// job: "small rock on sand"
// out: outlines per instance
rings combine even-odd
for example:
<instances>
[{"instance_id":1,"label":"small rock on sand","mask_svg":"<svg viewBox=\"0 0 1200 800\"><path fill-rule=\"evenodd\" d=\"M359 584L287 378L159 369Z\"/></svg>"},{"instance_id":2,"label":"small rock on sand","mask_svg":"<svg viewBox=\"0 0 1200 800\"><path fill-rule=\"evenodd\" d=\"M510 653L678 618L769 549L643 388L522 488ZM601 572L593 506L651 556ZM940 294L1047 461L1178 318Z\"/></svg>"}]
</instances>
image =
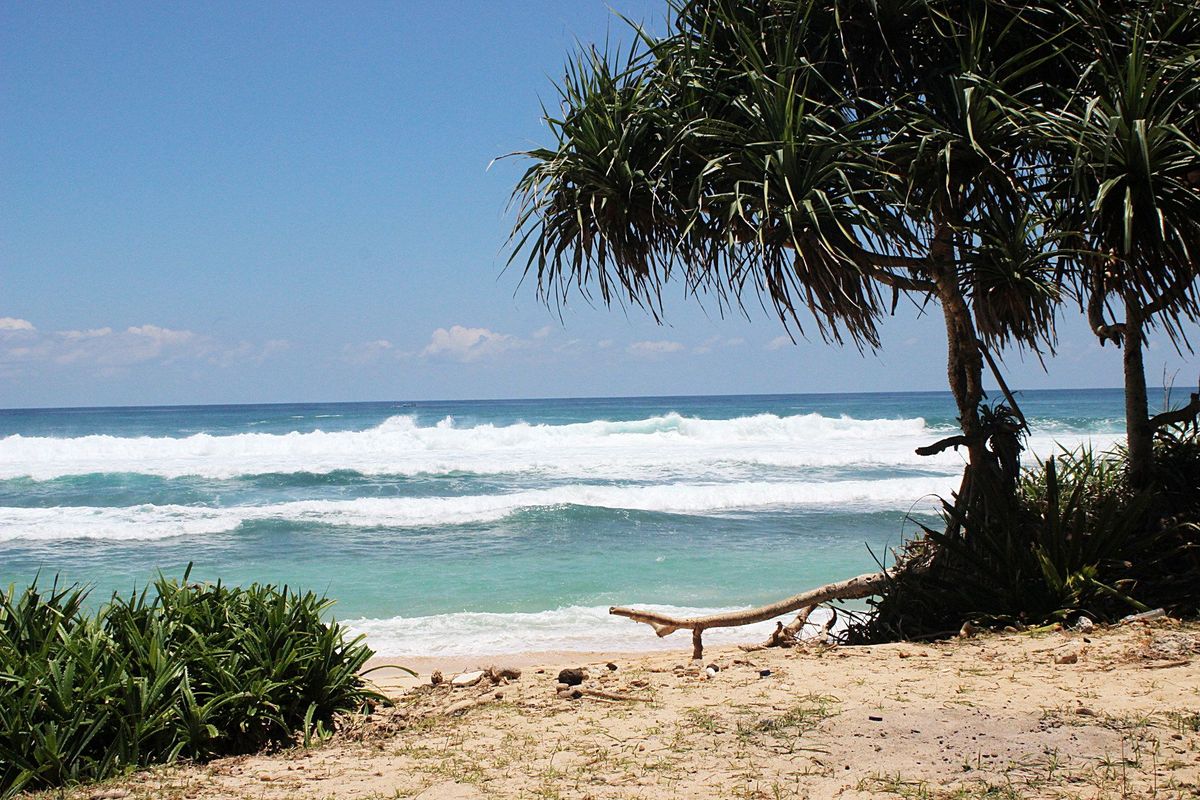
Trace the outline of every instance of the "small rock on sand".
<instances>
[{"instance_id":1,"label":"small rock on sand","mask_svg":"<svg viewBox=\"0 0 1200 800\"><path fill-rule=\"evenodd\" d=\"M580 685L586 678L588 674L586 670L581 668L566 668L561 670L558 676L558 682L572 686Z\"/></svg>"},{"instance_id":2,"label":"small rock on sand","mask_svg":"<svg viewBox=\"0 0 1200 800\"><path fill-rule=\"evenodd\" d=\"M474 686L479 683L485 675L484 671L480 670L456 675L451 679L451 685L458 688Z\"/></svg>"}]
</instances>

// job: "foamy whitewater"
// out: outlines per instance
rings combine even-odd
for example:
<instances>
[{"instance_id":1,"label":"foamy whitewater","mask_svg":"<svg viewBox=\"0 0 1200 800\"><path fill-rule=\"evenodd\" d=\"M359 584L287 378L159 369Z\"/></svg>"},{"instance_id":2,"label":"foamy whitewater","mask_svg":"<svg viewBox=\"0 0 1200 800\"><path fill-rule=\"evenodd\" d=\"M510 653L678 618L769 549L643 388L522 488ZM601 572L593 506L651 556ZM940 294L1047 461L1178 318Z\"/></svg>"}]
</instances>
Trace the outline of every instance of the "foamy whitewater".
<instances>
[{"instance_id":1,"label":"foamy whitewater","mask_svg":"<svg viewBox=\"0 0 1200 800\"><path fill-rule=\"evenodd\" d=\"M953 405L945 394L892 394L179 407L132 409L0 410L0 583L26 583L36 575L92 584L94 600L145 585L158 571L175 576L193 562L193 577L230 582L269 581L327 593L338 600L337 614L386 655L460 655L553 649L581 650L686 647L607 613L609 604L639 604L698 613L762 603L807 587L874 568L957 486L964 456L953 451L922 459L913 451L954 431ZM1033 426L1027 459L1087 443L1104 450L1121 436L1120 391L1026 392L1020 401ZM759 638L762 631L743 628L718 635L724 642Z\"/></svg>"}]
</instances>

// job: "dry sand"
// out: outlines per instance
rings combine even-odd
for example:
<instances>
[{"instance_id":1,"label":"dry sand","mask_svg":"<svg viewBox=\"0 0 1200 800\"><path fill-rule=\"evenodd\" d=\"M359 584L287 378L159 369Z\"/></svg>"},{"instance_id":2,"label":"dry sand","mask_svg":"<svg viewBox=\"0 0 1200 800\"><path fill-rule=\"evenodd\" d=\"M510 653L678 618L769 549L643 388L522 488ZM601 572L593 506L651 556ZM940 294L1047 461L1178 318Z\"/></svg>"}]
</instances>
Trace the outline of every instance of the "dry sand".
<instances>
[{"instance_id":1,"label":"dry sand","mask_svg":"<svg viewBox=\"0 0 1200 800\"><path fill-rule=\"evenodd\" d=\"M963 641L854 648L817 646L747 653L736 649L714 650L705 663L721 667L712 679L691 665L683 636L678 653L615 656L551 654L495 659L499 665L520 664L524 674L509 685L404 689L396 676L377 673L397 696L397 704L319 747L217 761L204 766L164 768L67 795L73 798L441 798L865 798L1200 798L1200 625L1161 621L1088 632L990 635ZM559 668L587 665L589 674L584 686L645 700L561 699L555 692ZM449 707L482 698L482 704L448 714ZM475 666L458 660L419 668Z\"/></svg>"}]
</instances>

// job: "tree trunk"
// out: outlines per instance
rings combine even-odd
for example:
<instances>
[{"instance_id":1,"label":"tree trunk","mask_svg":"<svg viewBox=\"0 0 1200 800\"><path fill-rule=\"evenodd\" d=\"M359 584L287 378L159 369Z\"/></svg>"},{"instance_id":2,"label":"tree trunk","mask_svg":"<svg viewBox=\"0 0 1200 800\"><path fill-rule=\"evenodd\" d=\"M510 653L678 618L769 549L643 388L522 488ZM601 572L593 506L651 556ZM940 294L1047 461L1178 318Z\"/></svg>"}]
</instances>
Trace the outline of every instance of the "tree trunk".
<instances>
[{"instance_id":1,"label":"tree trunk","mask_svg":"<svg viewBox=\"0 0 1200 800\"><path fill-rule=\"evenodd\" d=\"M959 285L951 229L943 224L935 237L930 253L933 264L931 275L943 313L947 337L947 371L949 387L956 403L964 445L968 452L968 465L961 482L956 505L964 508L975 505L973 500L980 491L989 494L987 485L995 472L991 467L992 457L987 448L979 411L984 396L982 380L984 364L978 337L971 312ZM958 521L950 521L951 528L957 529Z\"/></svg>"},{"instance_id":2,"label":"tree trunk","mask_svg":"<svg viewBox=\"0 0 1200 800\"><path fill-rule=\"evenodd\" d=\"M1143 358L1144 338L1144 323L1137 300L1126 297L1125 335L1123 345L1123 358L1129 477L1130 485L1136 489L1144 489L1151 483L1153 474L1153 429L1149 418L1148 400Z\"/></svg>"}]
</instances>

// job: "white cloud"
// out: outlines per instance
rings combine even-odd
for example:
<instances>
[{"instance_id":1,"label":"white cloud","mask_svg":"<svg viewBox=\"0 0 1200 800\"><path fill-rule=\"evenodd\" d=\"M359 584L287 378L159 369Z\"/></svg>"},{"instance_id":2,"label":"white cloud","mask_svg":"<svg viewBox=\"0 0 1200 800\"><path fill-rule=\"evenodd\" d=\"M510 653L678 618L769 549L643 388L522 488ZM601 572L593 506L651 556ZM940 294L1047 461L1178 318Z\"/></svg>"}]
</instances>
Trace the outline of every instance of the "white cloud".
<instances>
[{"instance_id":1,"label":"white cloud","mask_svg":"<svg viewBox=\"0 0 1200 800\"><path fill-rule=\"evenodd\" d=\"M521 341L513 336L492 331L486 328L470 328L458 325L447 328L438 328L433 332L430 342L419 354L423 357L446 358L462 362L469 362L497 355L508 350L521 346Z\"/></svg>"},{"instance_id":2,"label":"white cloud","mask_svg":"<svg viewBox=\"0 0 1200 800\"><path fill-rule=\"evenodd\" d=\"M26 331L31 332L36 330L34 325L27 320L10 317L0 317L0 332L13 332Z\"/></svg>"},{"instance_id":3,"label":"white cloud","mask_svg":"<svg viewBox=\"0 0 1200 800\"><path fill-rule=\"evenodd\" d=\"M550 325L546 325L533 332L532 337L534 339L545 339L553 332L554 328Z\"/></svg>"},{"instance_id":4,"label":"white cloud","mask_svg":"<svg viewBox=\"0 0 1200 800\"><path fill-rule=\"evenodd\" d=\"M602 339L597 344L598 349L607 349L612 347L615 342L611 339Z\"/></svg>"},{"instance_id":5,"label":"white cloud","mask_svg":"<svg viewBox=\"0 0 1200 800\"><path fill-rule=\"evenodd\" d=\"M792 346L794 343L791 338L785 335L780 335L771 340L765 347L765 349L773 351L783 349L781 348Z\"/></svg>"},{"instance_id":6,"label":"white cloud","mask_svg":"<svg viewBox=\"0 0 1200 800\"><path fill-rule=\"evenodd\" d=\"M654 357L677 352L685 349L684 345L678 342L666 340L646 340L632 343L627 347L628 352L637 356Z\"/></svg>"}]
</instances>

